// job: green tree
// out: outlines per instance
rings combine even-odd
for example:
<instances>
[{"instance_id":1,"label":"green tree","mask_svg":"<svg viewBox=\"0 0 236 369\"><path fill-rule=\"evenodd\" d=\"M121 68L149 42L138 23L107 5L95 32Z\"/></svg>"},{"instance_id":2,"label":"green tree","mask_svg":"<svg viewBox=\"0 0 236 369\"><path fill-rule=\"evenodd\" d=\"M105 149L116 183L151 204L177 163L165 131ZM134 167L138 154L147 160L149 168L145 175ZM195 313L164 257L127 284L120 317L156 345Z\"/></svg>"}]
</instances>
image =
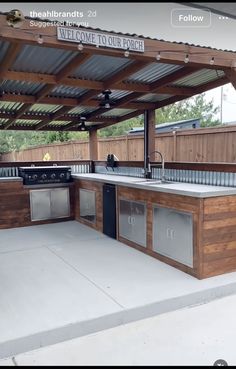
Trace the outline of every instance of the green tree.
<instances>
[{"instance_id":1,"label":"green tree","mask_svg":"<svg viewBox=\"0 0 236 369\"><path fill-rule=\"evenodd\" d=\"M220 124L219 120L216 117L216 115L219 111L219 107L215 107L213 101L206 101L205 94L201 94L189 99L184 100L168 106L162 108L156 111L156 117L157 123L171 122L181 120L185 120L195 118L199 118L201 123L201 127L211 126L215 126Z\"/></svg>"},{"instance_id":2,"label":"green tree","mask_svg":"<svg viewBox=\"0 0 236 369\"><path fill-rule=\"evenodd\" d=\"M215 115L219 112L219 107L214 106L213 100L209 101L206 100L205 94L201 94L189 99L184 100L167 106L156 110L156 120L157 124L182 120L192 119L195 118L199 118L201 123L201 127L214 126L221 124ZM100 130L99 135L103 137L116 136L121 135L125 135L131 128L136 127L143 126L143 115L123 122Z\"/></svg>"}]
</instances>

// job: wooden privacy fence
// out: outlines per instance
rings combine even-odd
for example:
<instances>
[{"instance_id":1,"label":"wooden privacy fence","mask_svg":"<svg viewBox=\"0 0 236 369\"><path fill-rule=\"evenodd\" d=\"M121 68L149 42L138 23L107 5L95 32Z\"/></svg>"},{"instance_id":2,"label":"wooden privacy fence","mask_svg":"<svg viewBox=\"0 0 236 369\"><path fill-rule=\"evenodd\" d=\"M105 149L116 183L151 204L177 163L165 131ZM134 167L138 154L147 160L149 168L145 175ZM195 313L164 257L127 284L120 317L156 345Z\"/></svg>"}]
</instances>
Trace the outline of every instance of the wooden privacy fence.
<instances>
[{"instance_id":1,"label":"wooden privacy fence","mask_svg":"<svg viewBox=\"0 0 236 369\"><path fill-rule=\"evenodd\" d=\"M182 131L175 131L156 135L155 140L155 148L163 153L166 161L193 162L236 162L236 126L229 126L231 127L205 128ZM88 141L75 141L34 147L29 149L2 154L1 161L26 161L28 162L42 160L45 154L49 153L51 160L85 160L89 159L89 148ZM100 138L98 144L98 160L105 160L108 153L113 153L122 161L142 161L143 157L144 143L142 135L128 135L124 136L105 138ZM159 161L159 157L155 159Z\"/></svg>"}]
</instances>

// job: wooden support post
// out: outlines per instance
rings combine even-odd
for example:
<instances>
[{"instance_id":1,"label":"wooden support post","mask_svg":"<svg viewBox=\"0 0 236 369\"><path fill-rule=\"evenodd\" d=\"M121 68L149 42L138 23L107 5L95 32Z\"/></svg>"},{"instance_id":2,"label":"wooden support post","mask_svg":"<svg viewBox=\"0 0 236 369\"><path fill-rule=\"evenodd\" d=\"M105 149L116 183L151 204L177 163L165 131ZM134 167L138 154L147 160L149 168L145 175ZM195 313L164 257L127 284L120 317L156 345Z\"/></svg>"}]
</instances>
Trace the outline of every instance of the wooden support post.
<instances>
[{"instance_id":1,"label":"wooden support post","mask_svg":"<svg viewBox=\"0 0 236 369\"><path fill-rule=\"evenodd\" d=\"M150 157L151 162L153 159L154 161L155 155L153 152L155 151L155 123L156 125L155 116L155 110L149 110L148 119L148 137L149 135L148 143L149 141L148 150L148 154ZM152 155L150 154L153 153Z\"/></svg>"},{"instance_id":2,"label":"wooden support post","mask_svg":"<svg viewBox=\"0 0 236 369\"><path fill-rule=\"evenodd\" d=\"M231 83L236 90L236 68L234 67L235 68L231 68L231 70L226 70L225 73L229 81L230 83L231 81Z\"/></svg>"},{"instance_id":3,"label":"wooden support post","mask_svg":"<svg viewBox=\"0 0 236 369\"><path fill-rule=\"evenodd\" d=\"M98 160L98 144L97 133L97 129L93 129L89 131L89 148L90 160Z\"/></svg>"},{"instance_id":4,"label":"wooden support post","mask_svg":"<svg viewBox=\"0 0 236 369\"><path fill-rule=\"evenodd\" d=\"M154 155L155 147L155 110L146 110L144 114L144 167L145 177L147 178L151 178L151 173L149 167L149 162L150 162L152 158L150 157Z\"/></svg>"},{"instance_id":5,"label":"wooden support post","mask_svg":"<svg viewBox=\"0 0 236 369\"><path fill-rule=\"evenodd\" d=\"M177 137L175 129L173 132L173 156L172 161L177 161Z\"/></svg>"}]
</instances>

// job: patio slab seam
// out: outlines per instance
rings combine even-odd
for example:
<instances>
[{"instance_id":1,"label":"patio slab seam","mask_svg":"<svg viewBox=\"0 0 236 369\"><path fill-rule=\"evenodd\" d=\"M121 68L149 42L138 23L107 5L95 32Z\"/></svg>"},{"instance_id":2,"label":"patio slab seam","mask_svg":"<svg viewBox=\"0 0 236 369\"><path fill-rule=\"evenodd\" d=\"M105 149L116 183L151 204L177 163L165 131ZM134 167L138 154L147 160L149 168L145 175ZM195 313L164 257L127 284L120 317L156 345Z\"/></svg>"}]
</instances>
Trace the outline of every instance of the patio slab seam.
<instances>
[{"instance_id":1,"label":"patio slab seam","mask_svg":"<svg viewBox=\"0 0 236 369\"><path fill-rule=\"evenodd\" d=\"M125 306L121 305L117 300L105 291L104 290L103 288L98 285L87 276L81 272L74 266L67 261L61 256L56 253L56 251L52 250L48 247L46 247L48 250L62 261L68 266L74 270L77 273L81 276L83 277L89 282L103 293L116 304L122 309L125 309Z\"/></svg>"}]
</instances>

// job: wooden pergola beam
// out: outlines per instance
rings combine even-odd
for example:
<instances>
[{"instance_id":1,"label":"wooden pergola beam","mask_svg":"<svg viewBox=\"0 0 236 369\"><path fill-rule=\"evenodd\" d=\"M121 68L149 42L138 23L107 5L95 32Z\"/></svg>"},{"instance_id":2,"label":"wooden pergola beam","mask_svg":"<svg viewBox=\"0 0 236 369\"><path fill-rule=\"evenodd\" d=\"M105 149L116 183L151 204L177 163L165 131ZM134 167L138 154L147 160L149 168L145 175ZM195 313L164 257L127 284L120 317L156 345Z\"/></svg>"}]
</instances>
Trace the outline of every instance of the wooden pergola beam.
<instances>
[{"instance_id":1,"label":"wooden pergola beam","mask_svg":"<svg viewBox=\"0 0 236 369\"><path fill-rule=\"evenodd\" d=\"M52 117L53 116L49 114L39 115L26 113L28 114L21 116L21 118L19 119L26 120L32 120L39 121L43 122L50 121ZM78 122L79 116L68 116L67 115L63 116L54 118L54 120L61 121L75 122L76 123ZM117 118L103 117L94 117L92 122L101 122L103 121L108 122L115 123L117 122ZM0 113L0 119L17 119L15 114Z\"/></svg>"},{"instance_id":2,"label":"wooden pergola beam","mask_svg":"<svg viewBox=\"0 0 236 369\"><path fill-rule=\"evenodd\" d=\"M189 67L185 67L172 73L167 76L160 79L159 81L155 82L155 85L151 84L151 91L155 90L168 84L169 83L173 82L177 79L181 78L184 76L191 74L196 69ZM116 108L122 107L126 107L130 102L139 98L146 95L146 93L133 92L127 96L124 97L120 99L113 105L108 109L99 109L94 112L93 112L88 115L88 119L99 114L103 114L103 113L113 109Z\"/></svg>"},{"instance_id":3,"label":"wooden pergola beam","mask_svg":"<svg viewBox=\"0 0 236 369\"><path fill-rule=\"evenodd\" d=\"M122 72L119 71L115 73L112 77L108 78L103 84L103 89L110 89L113 84L119 82L123 81L126 78L133 74L139 70L143 69L144 67L150 63L151 62L143 62L137 61L126 67L122 70ZM82 96L80 100L80 104L86 103L87 102L93 98L97 94L102 92L102 90L91 90L93 91L89 91ZM103 112L107 111L103 109L99 109L98 113L103 110ZM94 113L91 113L91 116L94 116ZM132 101L132 100L133 99L129 100ZM132 95L131 93L130 96Z\"/></svg>"},{"instance_id":4,"label":"wooden pergola beam","mask_svg":"<svg viewBox=\"0 0 236 369\"><path fill-rule=\"evenodd\" d=\"M192 74L192 73L196 72L196 69L192 67L184 67L182 68L177 70L161 78L155 82L154 82L150 85L150 89L154 94L159 89L176 81L182 78Z\"/></svg>"},{"instance_id":5,"label":"wooden pergola beam","mask_svg":"<svg viewBox=\"0 0 236 369\"><path fill-rule=\"evenodd\" d=\"M136 61L124 68L123 69L120 73L120 71L118 72L113 76L109 78L103 83L104 87L104 89L112 89L112 86L117 83L124 81L125 79L139 71L148 65L151 62L137 61Z\"/></svg>"},{"instance_id":6,"label":"wooden pergola beam","mask_svg":"<svg viewBox=\"0 0 236 369\"><path fill-rule=\"evenodd\" d=\"M223 77L219 79L205 84L199 87L194 88L194 93L190 96L192 97L198 94L200 94L204 92L221 86L228 83L228 81L226 77ZM182 100L186 99L186 96L174 96L157 103L156 105L156 109L169 105Z\"/></svg>"},{"instance_id":7,"label":"wooden pergola beam","mask_svg":"<svg viewBox=\"0 0 236 369\"><path fill-rule=\"evenodd\" d=\"M13 125L11 124L14 124L15 120L20 118L22 114L23 115L29 108L29 106L30 105L26 104L22 106L18 111L14 118L11 118L4 126L4 130L10 129L8 128Z\"/></svg>"},{"instance_id":8,"label":"wooden pergola beam","mask_svg":"<svg viewBox=\"0 0 236 369\"><path fill-rule=\"evenodd\" d=\"M40 103L43 104L62 105L70 107L71 110L73 107L82 106L94 107L94 108L98 107L100 101L92 99L86 102L81 99L70 98L50 97L46 97L41 100ZM23 103L27 103L32 105L37 103L34 96L30 95L26 95L6 94L6 93L1 97L1 101L7 101ZM141 102L129 102L131 103L126 102L125 105L127 109L151 109L155 107L155 103L143 102L139 101ZM132 100L133 98L134 97L138 95L133 95ZM132 94L128 95L129 96ZM118 99L117 102L119 101ZM108 110L107 108L106 111Z\"/></svg>"},{"instance_id":9,"label":"wooden pergola beam","mask_svg":"<svg viewBox=\"0 0 236 369\"><path fill-rule=\"evenodd\" d=\"M225 71L226 76L228 80L233 86L236 90L236 67Z\"/></svg>"},{"instance_id":10,"label":"wooden pergola beam","mask_svg":"<svg viewBox=\"0 0 236 369\"><path fill-rule=\"evenodd\" d=\"M105 124L113 125L117 123L118 121L118 119L117 118L103 117L96 117L98 118L93 118L90 122L96 123L96 122L100 123L101 122L105 122ZM63 131L69 131L76 127L80 124L79 118L77 118L77 121L74 121L64 126ZM97 128L97 125L96 126Z\"/></svg>"},{"instance_id":11,"label":"wooden pergola beam","mask_svg":"<svg viewBox=\"0 0 236 369\"><path fill-rule=\"evenodd\" d=\"M70 72L80 65L84 63L90 56L90 55L84 53L84 54L79 53L79 55L77 55L55 76L56 83L59 83L61 79L62 79L67 76ZM35 95L33 104L38 102L52 91L55 86L53 85L55 84L47 84ZM29 106L24 110L25 109L18 111L16 120L17 119L18 119L31 107ZM7 129L12 125L14 124L15 120L13 119L8 122L7 121L6 129ZM40 129L44 126L43 123L40 123L40 128L37 127L36 129ZM45 126L46 125L51 122L45 122ZM68 111L71 109L67 108L65 109Z\"/></svg>"},{"instance_id":12,"label":"wooden pergola beam","mask_svg":"<svg viewBox=\"0 0 236 369\"><path fill-rule=\"evenodd\" d=\"M87 115L87 119L92 119L90 120L95 121L97 115L101 115L103 113L118 107L123 107L136 109L136 111L117 119L117 121L107 122L113 124L130 118L139 115L143 110L148 109L157 109L184 99L186 98L186 96L176 95L178 96L173 96L160 102L151 104L138 102L138 103L129 103L127 97L120 99L118 104L110 109L99 109ZM202 86L192 89L192 93L191 96L202 93L206 91L223 85L229 82L227 77L223 77L219 79L208 83ZM1 100L8 101L22 102L25 103L32 104L34 97L26 96L22 95L10 95L4 94ZM63 101L64 99L58 98L48 98L41 103L53 104L57 105L61 104L63 105L70 104L70 109L74 106L78 106L78 101L75 99L65 99L66 101ZM22 115L22 119L32 116L32 119L42 119L42 117L35 115L28 115L27 113L27 117ZM62 118L58 116L57 119L60 120L72 120L72 117L62 116ZM1 114L1 118L9 118L9 115L5 114ZM135 94L131 94L133 99L137 97L137 93L133 93ZM92 100L90 100L88 104L92 105ZM62 110L64 116L66 110ZM101 120L106 118L107 117L102 117ZM12 122L15 122L13 118ZM47 126L48 123L45 122Z\"/></svg>"},{"instance_id":13,"label":"wooden pergola beam","mask_svg":"<svg viewBox=\"0 0 236 369\"><path fill-rule=\"evenodd\" d=\"M67 64L60 70L56 76L56 83L61 82L62 79L68 76L76 69L81 65L85 63L87 60L91 58L91 55L89 54L78 52L78 55L77 55Z\"/></svg>"},{"instance_id":14,"label":"wooden pergola beam","mask_svg":"<svg viewBox=\"0 0 236 369\"><path fill-rule=\"evenodd\" d=\"M191 97L198 94L202 93L206 91L223 85L227 83L228 83L228 81L227 77L222 77L222 78L215 81L210 82L204 85L194 89L194 91L191 96ZM186 99L186 96L174 96L157 103L156 104L155 109L157 109L174 103L182 100ZM121 122L130 119L143 113L145 111L139 110L123 116L119 118L118 117L118 122ZM103 125L99 125L99 129L112 125L113 124L108 122L108 123Z\"/></svg>"},{"instance_id":15,"label":"wooden pergola beam","mask_svg":"<svg viewBox=\"0 0 236 369\"><path fill-rule=\"evenodd\" d=\"M51 118L46 119L38 124L37 125L35 128L37 130L39 130L46 126L51 122L56 120L61 117L70 110L70 107L62 107L56 112L49 117Z\"/></svg>"},{"instance_id":16,"label":"wooden pergola beam","mask_svg":"<svg viewBox=\"0 0 236 369\"><path fill-rule=\"evenodd\" d=\"M22 45L14 42L10 44L2 61L0 67L0 81L2 80L5 72L7 72L14 62L18 54L22 48Z\"/></svg>"},{"instance_id":17,"label":"wooden pergola beam","mask_svg":"<svg viewBox=\"0 0 236 369\"><path fill-rule=\"evenodd\" d=\"M53 75L33 73L12 71L8 71L3 74L3 78L6 80L25 81L29 82L56 85L56 77ZM98 81L94 81L67 77L61 80L61 84L66 86L77 87L87 89L98 90L105 90L105 83ZM146 84L130 82L118 82L120 83L111 84L110 87L113 90L134 91L138 92L151 93L150 85ZM181 87L176 87L164 86L157 89L156 93L165 94L172 94L187 95L185 96L191 95L191 88Z\"/></svg>"},{"instance_id":18,"label":"wooden pergola beam","mask_svg":"<svg viewBox=\"0 0 236 369\"><path fill-rule=\"evenodd\" d=\"M90 58L90 55L84 53L84 54L79 53L79 54L75 56L72 60L55 75L55 80L56 84L59 84L63 78L67 77L73 70L81 65L87 60ZM48 84L42 88L36 96L36 102L38 102L44 97L50 93L53 89L55 87L54 84Z\"/></svg>"}]
</instances>

